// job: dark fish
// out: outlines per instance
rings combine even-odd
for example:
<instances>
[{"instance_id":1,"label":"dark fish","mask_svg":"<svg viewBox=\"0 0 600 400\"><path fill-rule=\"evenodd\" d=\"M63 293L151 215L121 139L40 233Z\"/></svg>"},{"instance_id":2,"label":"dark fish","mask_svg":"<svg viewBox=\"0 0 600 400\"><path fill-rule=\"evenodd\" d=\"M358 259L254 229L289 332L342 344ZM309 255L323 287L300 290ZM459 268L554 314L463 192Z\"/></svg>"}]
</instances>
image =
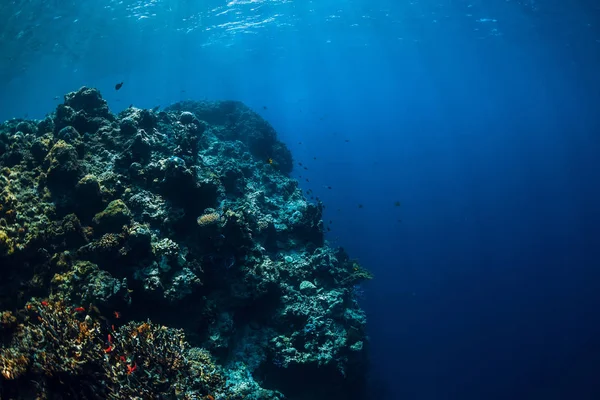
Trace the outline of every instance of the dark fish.
<instances>
[{"instance_id":1,"label":"dark fish","mask_svg":"<svg viewBox=\"0 0 600 400\"><path fill-rule=\"evenodd\" d=\"M308 170L308 168L306 166L302 167L306 170Z\"/></svg>"},{"instance_id":2,"label":"dark fish","mask_svg":"<svg viewBox=\"0 0 600 400\"><path fill-rule=\"evenodd\" d=\"M327 227L327 231L331 231L331 228L329 227Z\"/></svg>"},{"instance_id":3,"label":"dark fish","mask_svg":"<svg viewBox=\"0 0 600 400\"><path fill-rule=\"evenodd\" d=\"M300 162L298 162L298 165L300 166L304 165Z\"/></svg>"},{"instance_id":4,"label":"dark fish","mask_svg":"<svg viewBox=\"0 0 600 400\"><path fill-rule=\"evenodd\" d=\"M345 142L350 142L350 140L349 139L345 139Z\"/></svg>"},{"instance_id":5,"label":"dark fish","mask_svg":"<svg viewBox=\"0 0 600 400\"><path fill-rule=\"evenodd\" d=\"M332 187L331 186L327 186L327 189L332 189Z\"/></svg>"},{"instance_id":6,"label":"dark fish","mask_svg":"<svg viewBox=\"0 0 600 400\"><path fill-rule=\"evenodd\" d=\"M362 210L363 206L362 204L358 204L358 208L361 208Z\"/></svg>"},{"instance_id":7,"label":"dark fish","mask_svg":"<svg viewBox=\"0 0 600 400\"><path fill-rule=\"evenodd\" d=\"M124 82L119 82L121 83L117 83L115 86L115 90L117 90L117 91L123 86Z\"/></svg>"},{"instance_id":8,"label":"dark fish","mask_svg":"<svg viewBox=\"0 0 600 400\"><path fill-rule=\"evenodd\" d=\"M314 157L312 158L315 160L318 158Z\"/></svg>"},{"instance_id":9,"label":"dark fish","mask_svg":"<svg viewBox=\"0 0 600 400\"><path fill-rule=\"evenodd\" d=\"M263 106L263 109L266 110L267 110L267 106Z\"/></svg>"},{"instance_id":10,"label":"dark fish","mask_svg":"<svg viewBox=\"0 0 600 400\"><path fill-rule=\"evenodd\" d=\"M299 145L303 144L301 143L303 142L298 142Z\"/></svg>"},{"instance_id":11,"label":"dark fish","mask_svg":"<svg viewBox=\"0 0 600 400\"><path fill-rule=\"evenodd\" d=\"M306 178L306 182L309 182L309 180L310 179Z\"/></svg>"},{"instance_id":12,"label":"dark fish","mask_svg":"<svg viewBox=\"0 0 600 400\"><path fill-rule=\"evenodd\" d=\"M397 207L399 207L401 205L400 201L397 201L393 204Z\"/></svg>"}]
</instances>

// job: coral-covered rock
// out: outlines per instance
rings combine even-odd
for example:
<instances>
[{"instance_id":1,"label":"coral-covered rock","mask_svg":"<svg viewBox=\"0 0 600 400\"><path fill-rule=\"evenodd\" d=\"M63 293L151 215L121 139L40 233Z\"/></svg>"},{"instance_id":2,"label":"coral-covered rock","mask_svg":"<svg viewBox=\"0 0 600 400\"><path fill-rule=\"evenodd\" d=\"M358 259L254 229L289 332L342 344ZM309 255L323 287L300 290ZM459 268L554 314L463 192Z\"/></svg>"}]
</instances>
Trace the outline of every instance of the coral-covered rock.
<instances>
[{"instance_id":1,"label":"coral-covered rock","mask_svg":"<svg viewBox=\"0 0 600 400\"><path fill-rule=\"evenodd\" d=\"M64 140L66 143L73 144L78 140L81 136L74 127L70 126L66 126L59 131L56 136L59 140Z\"/></svg>"},{"instance_id":2,"label":"coral-covered rock","mask_svg":"<svg viewBox=\"0 0 600 400\"><path fill-rule=\"evenodd\" d=\"M69 93L65 96L65 100L64 104L76 111L84 111L89 118L100 117L109 117L109 111L107 102L102 98L100 93L97 89L82 87L78 91Z\"/></svg>"},{"instance_id":3,"label":"coral-covered rock","mask_svg":"<svg viewBox=\"0 0 600 400\"><path fill-rule=\"evenodd\" d=\"M79 162L77 152L75 148L63 140L59 140L50 150L46 157L45 162L48 166L47 171L48 186L53 187L69 188L73 187L82 173L82 169Z\"/></svg>"},{"instance_id":4,"label":"coral-covered rock","mask_svg":"<svg viewBox=\"0 0 600 400\"><path fill-rule=\"evenodd\" d=\"M126 204L121 199L117 199L110 202L106 208L101 212L97 213L93 219L93 221L97 226L99 231L106 232L113 232L120 231L123 226L130 223L132 214Z\"/></svg>"},{"instance_id":5,"label":"coral-covered rock","mask_svg":"<svg viewBox=\"0 0 600 400\"><path fill-rule=\"evenodd\" d=\"M122 134L129 136L133 135L137 132L138 126L136 122L133 118L128 117L124 118L120 121L120 129Z\"/></svg>"},{"instance_id":6,"label":"coral-covered rock","mask_svg":"<svg viewBox=\"0 0 600 400\"><path fill-rule=\"evenodd\" d=\"M31 154L36 162L40 163L47 155L51 145L52 141L51 137L45 136L46 137L41 137L35 140L32 145L30 149Z\"/></svg>"},{"instance_id":7,"label":"coral-covered rock","mask_svg":"<svg viewBox=\"0 0 600 400\"><path fill-rule=\"evenodd\" d=\"M294 179L289 178L293 156L268 122L240 102L180 102L159 112L130 107L113 116L97 90L84 87L66 95L64 103L40 122L13 120L0 124L0 387L5 398L63 398L66 393L73 398L299 399L362 398L368 347L365 315L358 303L359 284L372 276L342 250L329 248L324 237L321 203L307 200Z\"/></svg>"},{"instance_id":8,"label":"coral-covered rock","mask_svg":"<svg viewBox=\"0 0 600 400\"><path fill-rule=\"evenodd\" d=\"M179 117L179 121L183 124L189 124L193 123L196 119L193 113L192 113L188 111L185 111L181 113Z\"/></svg>"},{"instance_id":9,"label":"coral-covered rock","mask_svg":"<svg viewBox=\"0 0 600 400\"><path fill-rule=\"evenodd\" d=\"M102 194L100 185L98 180L96 176L91 174L87 174L81 178L78 182L75 187L75 192L78 198L78 200L88 205L94 206L101 203L102 198Z\"/></svg>"}]
</instances>

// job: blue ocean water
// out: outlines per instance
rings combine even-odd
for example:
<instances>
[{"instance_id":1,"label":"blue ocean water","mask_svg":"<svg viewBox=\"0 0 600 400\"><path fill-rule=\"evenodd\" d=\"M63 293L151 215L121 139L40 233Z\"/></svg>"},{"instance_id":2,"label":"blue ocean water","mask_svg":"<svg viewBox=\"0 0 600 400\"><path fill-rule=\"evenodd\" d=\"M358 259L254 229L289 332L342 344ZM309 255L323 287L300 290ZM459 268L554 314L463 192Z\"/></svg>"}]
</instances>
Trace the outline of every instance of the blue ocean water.
<instances>
[{"instance_id":1,"label":"blue ocean water","mask_svg":"<svg viewBox=\"0 0 600 400\"><path fill-rule=\"evenodd\" d=\"M388 399L600 399L600 218L599 155L600 147L600 6L591 1L565 2L540 0L300 1L285 0L177 1L4 1L0 6L0 120L16 117L40 118L54 109L64 94L84 85L99 88L114 113L132 104L150 108L188 99L230 99L243 101L268 120L291 150L297 165L293 173L303 187L324 202L329 242L342 246L374 272L376 278L364 286L364 303L370 323L373 398ZM123 89L114 91L115 83L123 81Z\"/></svg>"}]
</instances>

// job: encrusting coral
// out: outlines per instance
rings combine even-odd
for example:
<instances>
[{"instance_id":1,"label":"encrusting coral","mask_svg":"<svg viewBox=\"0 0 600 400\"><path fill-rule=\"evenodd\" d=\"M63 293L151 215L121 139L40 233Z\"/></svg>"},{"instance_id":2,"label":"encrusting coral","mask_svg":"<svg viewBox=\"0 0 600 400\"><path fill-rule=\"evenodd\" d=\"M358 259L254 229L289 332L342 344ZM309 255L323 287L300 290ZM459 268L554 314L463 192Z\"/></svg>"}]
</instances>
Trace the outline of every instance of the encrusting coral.
<instances>
[{"instance_id":1,"label":"encrusting coral","mask_svg":"<svg viewBox=\"0 0 600 400\"><path fill-rule=\"evenodd\" d=\"M0 321L0 398L14 399L66 397L132 399L138 398L297 399L356 398L364 388L368 347L365 315L358 302L359 284L372 275L340 249L330 248L324 237L321 202L308 202L295 180L288 176L293 166L291 154L268 123L240 102L179 102L161 111L130 107L114 116L99 91L85 87L66 95L63 103L43 120L10 120L0 125L0 310L5 310Z\"/></svg>"}]
</instances>

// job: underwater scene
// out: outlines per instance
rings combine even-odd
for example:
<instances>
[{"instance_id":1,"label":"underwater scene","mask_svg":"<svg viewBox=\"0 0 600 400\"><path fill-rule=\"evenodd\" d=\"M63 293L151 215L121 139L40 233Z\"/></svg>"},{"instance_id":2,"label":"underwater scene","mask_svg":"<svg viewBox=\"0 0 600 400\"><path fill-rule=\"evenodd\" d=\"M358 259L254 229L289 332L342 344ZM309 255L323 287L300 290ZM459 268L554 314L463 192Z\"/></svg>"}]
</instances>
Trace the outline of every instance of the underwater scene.
<instances>
[{"instance_id":1,"label":"underwater scene","mask_svg":"<svg viewBox=\"0 0 600 400\"><path fill-rule=\"evenodd\" d=\"M0 400L124 399L239 400L600 400L600 4L594 1L513 0L1 0L0 5Z\"/></svg>"}]
</instances>

